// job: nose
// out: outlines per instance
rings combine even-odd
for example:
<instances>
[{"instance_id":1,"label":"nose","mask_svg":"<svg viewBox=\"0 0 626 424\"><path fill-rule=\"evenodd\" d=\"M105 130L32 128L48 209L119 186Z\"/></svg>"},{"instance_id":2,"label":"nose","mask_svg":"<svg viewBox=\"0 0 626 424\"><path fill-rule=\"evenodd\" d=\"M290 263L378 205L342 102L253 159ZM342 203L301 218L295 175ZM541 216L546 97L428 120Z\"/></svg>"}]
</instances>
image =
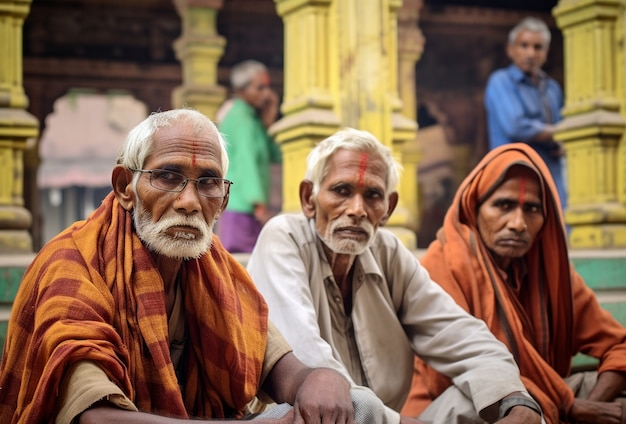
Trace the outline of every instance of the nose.
<instances>
[{"instance_id":1,"label":"nose","mask_svg":"<svg viewBox=\"0 0 626 424\"><path fill-rule=\"evenodd\" d=\"M201 207L200 196L197 190L196 183L195 181L188 181L188 182L181 192L177 193L177 196L174 203L174 207L177 211L188 214L194 213L200 211Z\"/></svg>"},{"instance_id":2,"label":"nose","mask_svg":"<svg viewBox=\"0 0 626 424\"><path fill-rule=\"evenodd\" d=\"M517 233L521 233L527 229L527 225L525 219L524 212L521 207L517 207L513 212L512 210L511 218L508 223L509 228Z\"/></svg>"},{"instance_id":3,"label":"nose","mask_svg":"<svg viewBox=\"0 0 626 424\"><path fill-rule=\"evenodd\" d=\"M365 203L363 197L359 194L354 194L349 200L347 212L348 216L358 218L362 218L366 216Z\"/></svg>"}]
</instances>

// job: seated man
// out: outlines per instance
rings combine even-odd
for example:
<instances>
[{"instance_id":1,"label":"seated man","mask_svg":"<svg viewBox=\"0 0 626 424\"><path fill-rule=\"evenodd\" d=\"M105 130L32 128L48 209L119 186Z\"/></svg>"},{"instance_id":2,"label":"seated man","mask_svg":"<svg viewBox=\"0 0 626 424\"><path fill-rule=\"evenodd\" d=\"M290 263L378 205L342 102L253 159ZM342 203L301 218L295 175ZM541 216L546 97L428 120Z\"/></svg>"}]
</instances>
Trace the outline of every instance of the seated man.
<instances>
[{"instance_id":1,"label":"seated man","mask_svg":"<svg viewBox=\"0 0 626 424\"><path fill-rule=\"evenodd\" d=\"M87 220L75 223L43 247L26 272L14 304L0 367L0 423L172 423L194 416L202 419L240 417L246 405L261 389L276 402L295 405L279 422L304 422L354 423L349 384L340 374L326 369L312 370L297 360L280 334L268 323L267 306L243 267L212 237L212 225L227 205L230 182L223 178L229 165L224 143L214 124L198 111L183 109L153 114L131 131L112 172L113 191Z\"/></svg>"},{"instance_id":2,"label":"seated man","mask_svg":"<svg viewBox=\"0 0 626 424\"><path fill-rule=\"evenodd\" d=\"M438 283L465 309L485 322L498 339L507 345L517 362L526 388L541 405L547 422L619 423L622 415L622 404L613 400L626 386L626 330L606 311L601 308L592 290L588 288L569 262L564 225L557 191L548 169L537 153L526 144L516 143L499 147L487 154L460 186L436 239L420 261L429 271L432 278ZM418 359L411 397L402 411L417 413L432 398L443 392L451 382ZM600 359L598 373L570 375L572 356L580 352Z\"/></svg>"},{"instance_id":3,"label":"seated man","mask_svg":"<svg viewBox=\"0 0 626 424\"><path fill-rule=\"evenodd\" d=\"M374 392L387 406L387 422L415 423L419 420L398 415L410 388L414 353L454 380L455 386L419 419L431 423L478 422L541 423L541 410L525 391L513 358L504 345L495 339L483 323L465 312L431 279L412 253L391 232L378 228L387 222L398 201L396 189L400 169L388 148L367 132L347 128L335 134L315 147L308 157L306 177L299 186L302 214L278 216L270 220L262 232L248 263L248 270L269 304L271 318L292 346L297 357L308 365L333 368L345 375L355 387Z\"/></svg>"}]
</instances>

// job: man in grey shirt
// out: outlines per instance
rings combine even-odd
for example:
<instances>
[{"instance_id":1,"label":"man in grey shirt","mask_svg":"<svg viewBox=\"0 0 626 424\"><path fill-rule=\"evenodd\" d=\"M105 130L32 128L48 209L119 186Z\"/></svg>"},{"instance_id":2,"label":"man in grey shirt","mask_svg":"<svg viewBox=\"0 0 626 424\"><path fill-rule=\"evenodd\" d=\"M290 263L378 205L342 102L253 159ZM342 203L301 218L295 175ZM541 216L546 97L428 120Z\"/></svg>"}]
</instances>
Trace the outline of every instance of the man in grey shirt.
<instances>
[{"instance_id":1,"label":"man in grey shirt","mask_svg":"<svg viewBox=\"0 0 626 424\"><path fill-rule=\"evenodd\" d=\"M291 344L297 357L308 365L332 368L344 374L355 387L373 391L387 406L384 422L405 424L419 422L449 423L462 422L541 423L541 409L525 390L519 376L519 371L510 353L490 332L483 322L469 315L432 280L410 251L390 232L378 228L387 222L398 201L396 189L399 176L399 166L388 149L369 133L347 128L320 142L308 157L306 177L299 186L302 214L278 216L269 221L261 234L248 262L248 271L269 304L270 317ZM416 420L398 413L406 398L410 386L415 353L455 383Z\"/></svg>"}]
</instances>

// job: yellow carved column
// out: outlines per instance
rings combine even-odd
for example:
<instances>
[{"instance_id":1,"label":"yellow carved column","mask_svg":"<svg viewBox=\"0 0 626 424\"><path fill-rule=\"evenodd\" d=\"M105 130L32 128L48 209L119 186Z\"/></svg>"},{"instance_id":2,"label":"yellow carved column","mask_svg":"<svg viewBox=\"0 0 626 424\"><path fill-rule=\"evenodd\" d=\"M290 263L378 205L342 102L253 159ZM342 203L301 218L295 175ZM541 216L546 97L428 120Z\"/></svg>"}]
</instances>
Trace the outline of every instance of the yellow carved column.
<instances>
[{"instance_id":1,"label":"yellow carved column","mask_svg":"<svg viewBox=\"0 0 626 424\"><path fill-rule=\"evenodd\" d=\"M425 39L418 25L420 11L423 5L423 0L404 0L398 15L398 84L400 96L402 103L402 114L416 122L417 116L416 81L415 66L423 52ZM400 195L408 212L409 219L407 224L415 233L419 229L420 215L420 200L417 175L419 163L422 157L422 153L418 147L417 140L413 139L405 143L400 149L404 172L402 178L402 191Z\"/></svg>"},{"instance_id":2,"label":"yellow carved column","mask_svg":"<svg viewBox=\"0 0 626 424\"><path fill-rule=\"evenodd\" d=\"M217 32L216 26L218 10L222 7L223 0L173 0L182 21L182 33L180 38L176 40L174 47L177 57L181 62L183 84L174 90L172 97L172 103L174 107L188 106L198 110L213 120L217 110L226 97L226 88L217 84L218 63L224 51L225 41Z\"/></svg>"},{"instance_id":3,"label":"yellow carved column","mask_svg":"<svg viewBox=\"0 0 626 424\"><path fill-rule=\"evenodd\" d=\"M565 214L566 222L571 226L570 243L573 248L603 248L626 247L626 196L624 192L626 160L622 141L625 126L623 81L624 77L623 31L618 29L624 25L624 19L621 15L624 4L623 0L561 0L553 13L564 37L565 73L565 94L566 102L563 112L564 119L555 137L564 142L567 154L568 172L569 204Z\"/></svg>"},{"instance_id":4,"label":"yellow carved column","mask_svg":"<svg viewBox=\"0 0 626 424\"><path fill-rule=\"evenodd\" d=\"M284 117L271 128L283 151L283 195L285 211L300 210L297 185L302 178L304 160L313 145L341 127L350 126L369 131L392 148L400 161L400 148L404 142L415 138L416 122L402 115L402 103L398 95L397 12L402 0L275 0L278 13L284 20L285 56L285 88L282 109ZM401 196L401 201L389 224L409 247L415 247L415 234L405 228L411 219Z\"/></svg>"},{"instance_id":5,"label":"yellow carved column","mask_svg":"<svg viewBox=\"0 0 626 424\"><path fill-rule=\"evenodd\" d=\"M298 185L304 175L306 156L316 143L338 130L342 124L340 120L337 99L333 94L333 75L337 67L337 45L331 41L336 36L329 33L331 25L331 0L275 0L278 14L282 17L284 24L284 84L283 103L281 107L283 118L273 125L271 130L281 147L283 158L283 211L293 212L300 210L300 206Z\"/></svg>"},{"instance_id":6,"label":"yellow carved column","mask_svg":"<svg viewBox=\"0 0 626 424\"><path fill-rule=\"evenodd\" d=\"M26 111L28 101L23 88L22 49L22 34L23 22L29 11L31 0L0 0L0 202L0 254L27 253L32 252L32 240L28 231L32 220L30 212L24 207L23 188L23 153L27 146L28 140L38 136L38 120Z\"/></svg>"}]
</instances>

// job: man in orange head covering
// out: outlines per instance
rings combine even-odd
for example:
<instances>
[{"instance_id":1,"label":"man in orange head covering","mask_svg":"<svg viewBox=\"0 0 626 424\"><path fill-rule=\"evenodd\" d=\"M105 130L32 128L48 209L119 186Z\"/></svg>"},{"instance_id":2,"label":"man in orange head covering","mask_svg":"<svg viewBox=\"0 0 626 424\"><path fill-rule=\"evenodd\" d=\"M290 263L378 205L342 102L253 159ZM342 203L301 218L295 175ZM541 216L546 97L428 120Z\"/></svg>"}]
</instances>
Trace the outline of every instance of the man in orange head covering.
<instances>
[{"instance_id":1,"label":"man in orange head covering","mask_svg":"<svg viewBox=\"0 0 626 424\"><path fill-rule=\"evenodd\" d=\"M600 306L593 292L574 269L569 260L564 225L557 191L546 165L532 148L521 142L498 147L487 154L460 186L436 239L421 259L434 281L438 282L467 311L485 321L496 337L506 344L516 359L525 385L534 398L540 402L547 424L556 424L560 422L619 423L622 415L622 404L614 400L626 387L626 329ZM451 383L448 379L416 359L412 390L403 412L414 416ZM580 374L570 379L572 356L581 352L600 360L597 372Z\"/></svg>"}]
</instances>

